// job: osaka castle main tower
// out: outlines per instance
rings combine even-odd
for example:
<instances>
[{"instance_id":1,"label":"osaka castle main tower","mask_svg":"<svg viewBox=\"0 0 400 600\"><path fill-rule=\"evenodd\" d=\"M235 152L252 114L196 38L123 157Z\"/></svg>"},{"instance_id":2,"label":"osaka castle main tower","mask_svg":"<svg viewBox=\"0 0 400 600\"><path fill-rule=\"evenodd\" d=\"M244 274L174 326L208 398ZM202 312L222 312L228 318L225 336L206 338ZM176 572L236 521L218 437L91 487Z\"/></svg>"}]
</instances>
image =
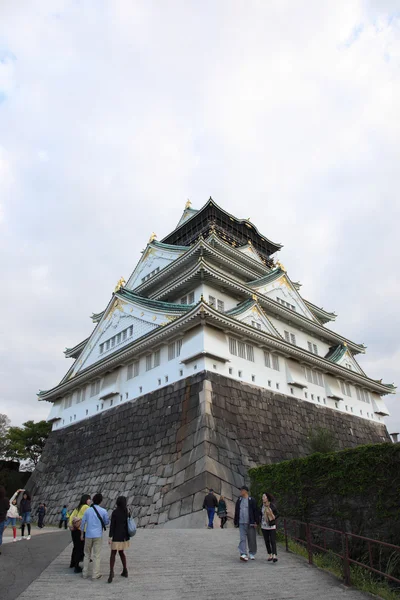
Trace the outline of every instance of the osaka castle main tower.
<instances>
[{"instance_id":1,"label":"osaka castle main tower","mask_svg":"<svg viewBox=\"0 0 400 600\"><path fill-rule=\"evenodd\" d=\"M388 413L383 397L394 391L394 386L369 378L357 362L357 355L365 353L365 346L333 331L327 326L337 316L302 297L300 288L276 257L281 246L260 233L254 224L229 214L211 199L198 211L188 202L175 229L159 242L153 233L128 281L120 280L104 309L91 316L95 326L90 336L64 352L73 362L58 386L39 393L39 400L52 403L49 419L53 429L39 464L28 485L36 498L45 498L54 521L62 504L74 505L82 493L102 492L108 508L120 494L126 495L141 526L192 527L205 525L201 510L205 491L210 487L227 498L230 515L240 486L247 481L248 468L309 454L309 433L320 426L333 432L339 448L390 440L383 420Z\"/></svg>"}]
</instances>

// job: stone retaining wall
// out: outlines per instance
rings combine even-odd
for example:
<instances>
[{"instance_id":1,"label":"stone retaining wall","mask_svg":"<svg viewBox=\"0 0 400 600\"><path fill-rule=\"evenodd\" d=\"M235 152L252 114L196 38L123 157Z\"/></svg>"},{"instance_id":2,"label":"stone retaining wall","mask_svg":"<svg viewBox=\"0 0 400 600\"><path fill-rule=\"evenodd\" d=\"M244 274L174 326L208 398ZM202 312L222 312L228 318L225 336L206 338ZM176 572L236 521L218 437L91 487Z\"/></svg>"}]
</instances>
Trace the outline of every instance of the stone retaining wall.
<instances>
[{"instance_id":1,"label":"stone retaining wall","mask_svg":"<svg viewBox=\"0 0 400 600\"><path fill-rule=\"evenodd\" d=\"M200 514L205 491L210 487L227 498L230 515L240 486L247 480L248 469L254 466L303 456L308 453L307 436L312 427L317 425L333 430L341 448L390 440L385 426L323 407L238 382L210 372L203 372L129 402L125 402L92 418L51 433L39 465L26 486L34 494L34 505L41 501L48 505L48 521L57 522L62 505L75 506L82 492L94 493L101 490L105 499L104 506L111 508L119 494L126 495L140 526L162 525L191 527L204 525L204 517Z\"/></svg>"}]
</instances>

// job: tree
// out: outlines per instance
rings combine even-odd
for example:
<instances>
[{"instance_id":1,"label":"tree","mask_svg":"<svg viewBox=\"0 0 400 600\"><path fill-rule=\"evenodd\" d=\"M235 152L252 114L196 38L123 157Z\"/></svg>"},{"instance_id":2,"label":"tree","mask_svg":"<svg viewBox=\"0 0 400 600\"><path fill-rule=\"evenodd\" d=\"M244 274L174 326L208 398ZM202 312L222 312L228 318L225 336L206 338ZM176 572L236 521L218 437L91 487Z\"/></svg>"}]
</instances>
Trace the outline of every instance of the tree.
<instances>
[{"instance_id":1,"label":"tree","mask_svg":"<svg viewBox=\"0 0 400 600\"><path fill-rule=\"evenodd\" d=\"M320 427L318 427L311 431L310 432L308 438L309 442L309 446L312 453L326 453L333 452L337 450L337 441L334 434L330 430Z\"/></svg>"},{"instance_id":2,"label":"tree","mask_svg":"<svg viewBox=\"0 0 400 600\"><path fill-rule=\"evenodd\" d=\"M6 453L8 442L7 436L10 424L9 418L4 414L0 414L0 459L4 457Z\"/></svg>"},{"instance_id":3,"label":"tree","mask_svg":"<svg viewBox=\"0 0 400 600\"><path fill-rule=\"evenodd\" d=\"M45 445L47 439L51 431L51 424L45 421L40 421L36 423L33 421L27 421L20 427L9 427L7 435L7 446L6 453L9 458L16 460L24 460L28 461L30 467L37 465Z\"/></svg>"}]
</instances>

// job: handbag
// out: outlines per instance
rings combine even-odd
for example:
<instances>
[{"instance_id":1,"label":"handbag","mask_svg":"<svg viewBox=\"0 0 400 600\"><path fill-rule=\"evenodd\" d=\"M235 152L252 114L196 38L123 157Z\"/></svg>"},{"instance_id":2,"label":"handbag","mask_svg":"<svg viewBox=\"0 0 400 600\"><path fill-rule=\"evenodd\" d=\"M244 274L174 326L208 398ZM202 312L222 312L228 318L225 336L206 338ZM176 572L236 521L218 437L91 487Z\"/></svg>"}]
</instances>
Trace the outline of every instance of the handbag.
<instances>
[{"instance_id":1,"label":"handbag","mask_svg":"<svg viewBox=\"0 0 400 600\"><path fill-rule=\"evenodd\" d=\"M127 524L128 534L130 538L135 536L135 535L137 531L137 527L135 521L131 515L130 512L127 519Z\"/></svg>"}]
</instances>

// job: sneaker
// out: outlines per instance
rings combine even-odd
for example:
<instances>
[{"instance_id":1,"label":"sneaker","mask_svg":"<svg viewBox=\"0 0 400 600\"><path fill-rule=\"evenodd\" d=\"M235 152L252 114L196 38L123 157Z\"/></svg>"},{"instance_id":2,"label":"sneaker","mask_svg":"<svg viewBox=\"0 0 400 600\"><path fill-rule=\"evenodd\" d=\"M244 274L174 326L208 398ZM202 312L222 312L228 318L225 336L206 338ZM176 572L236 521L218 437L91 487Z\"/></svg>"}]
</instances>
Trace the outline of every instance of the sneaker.
<instances>
[{"instance_id":1,"label":"sneaker","mask_svg":"<svg viewBox=\"0 0 400 600\"><path fill-rule=\"evenodd\" d=\"M95 577L92 577L92 580L97 580L101 578L103 576L101 574Z\"/></svg>"},{"instance_id":2,"label":"sneaker","mask_svg":"<svg viewBox=\"0 0 400 600\"><path fill-rule=\"evenodd\" d=\"M19 540L20 541L24 540L25 538L24 537L20 537Z\"/></svg>"},{"instance_id":3,"label":"sneaker","mask_svg":"<svg viewBox=\"0 0 400 600\"><path fill-rule=\"evenodd\" d=\"M249 555L249 559L251 560L255 560L255 555L250 553Z\"/></svg>"},{"instance_id":4,"label":"sneaker","mask_svg":"<svg viewBox=\"0 0 400 600\"><path fill-rule=\"evenodd\" d=\"M275 556L273 559L273 561L275 564L278 560L279 559Z\"/></svg>"},{"instance_id":5,"label":"sneaker","mask_svg":"<svg viewBox=\"0 0 400 600\"><path fill-rule=\"evenodd\" d=\"M31 538L31 535L29 535L25 538L28 540L32 539Z\"/></svg>"},{"instance_id":6,"label":"sneaker","mask_svg":"<svg viewBox=\"0 0 400 600\"><path fill-rule=\"evenodd\" d=\"M247 555L243 554L241 555L240 556L240 560L246 562L248 561L248 559Z\"/></svg>"},{"instance_id":7,"label":"sneaker","mask_svg":"<svg viewBox=\"0 0 400 600\"><path fill-rule=\"evenodd\" d=\"M17 539L15 538L13 538L13 542L17 542Z\"/></svg>"}]
</instances>

